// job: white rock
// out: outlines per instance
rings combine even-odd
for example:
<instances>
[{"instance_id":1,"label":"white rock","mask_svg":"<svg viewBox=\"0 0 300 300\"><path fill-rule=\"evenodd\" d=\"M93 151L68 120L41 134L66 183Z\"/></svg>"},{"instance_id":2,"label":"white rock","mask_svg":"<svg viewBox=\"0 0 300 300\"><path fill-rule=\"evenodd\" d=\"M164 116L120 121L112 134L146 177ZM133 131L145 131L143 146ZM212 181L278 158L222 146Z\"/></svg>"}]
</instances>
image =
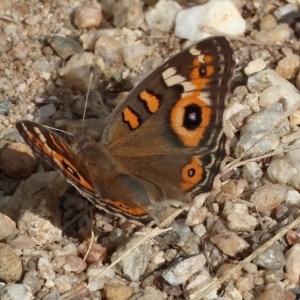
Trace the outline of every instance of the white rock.
<instances>
[{"instance_id":1,"label":"white rock","mask_svg":"<svg viewBox=\"0 0 300 300\"><path fill-rule=\"evenodd\" d=\"M127 258L120 261L113 267L115 272L132 281L138 281L140 276L144 273L150 260L151 256L151 249L150 240L146 241L134 249L132 251L131 247L139 242L143 237L143 236L137 234L132 236L128 242L124 245L120 246L113 254L111 258L112 262L116 260L125 253L129 248L131 251L127 257Z\"/></svg>"},{"instance_id":2,"label":"white rock","mask_svg":"<svg viewBox=\"0 0 300 300\"><path fill-rule=\"evenodd\" d=\"M55 273L52 268L52 266L50 262L47 258L39 258L38 263L38 269L40 277L46 280L48 281L46 282L52 282L55 278Z\"/></svg>"},{"instance_id":3,"label":"white rock","mask_svg":"<svg viewBox=\"0 0 300 300\"><path fill-rule=\"evenodd\" d=\"M274 124L281 116L283 112L283 108L281 103L275 103L266 107L265 107L258 112L253 114L247 118L246 123L241 130L241 135L237 145L236 154L240 156L240 152L244 151L249 150L249 153L256 154L260 153L261 154L266 153L277 148L280 143L280 138L278 133L274 131L266 136L267 131L271 129ZM282 129L282 126L279 128Z\"/></svg>"},{"instance_id":4,"label":"white rock","mask_svg":"<svg viewBox=\"0 0 300 300\"><path fill-rule=\"evenodd\" d=\"M250 107L254 112L258 112L260 110L258 98L258 94L254 93L250 93L245 96L245 100L244 103Z\"/></svg>"},{"instance_id":5,"label":"white rock","mask_svg":"<svg viewBox=\"0 0 300 300\"><path fill-rule=\"evenodd\" d=\"M222 215L226 217L230 214L248 214L248 206L245 204L238 203L234 203L231 201L226 201L224 207L222 214Z\"/></svg>"},{"instance_id":6,"label":"white rock","mask_svg":"<svg viewBox=\"0 0 300 300\"><path fill-rule=\"evenodd\" d=\"M284 201L285 201L287 194L287 188L284 186L277 184L266 184L256 189L254 193L252 194L249 201L256 205L257 209L259 212L263 212L270 211L278 206Z\"/></svg>"},{"instance_id":7,"label":"white rock","mask_svg":"<svg viewBox=\"0 0 300 300\"><path fill-rule=\"evenodd\" d=\"M89 290L91 291L95 291L101 289L103 289L105 283L107 279L110 280L114 279L115 275L115 273L113 269L110 269L102 275L104 276L98 276L105 268L105 266L92 266L87 269L87 275L89 282Z\"/></svg>"},{"instance_id":8,"label":"white rock","mask_svg":"<svg viewBox=\"0 0 300 300\"><path fill-rule=\"evenodd\" d=\"M141 63L147 54L149 54L148 51L149 53L148 47L141 43L139 44L130 46L126 46L123 48L122 49L122 56L125 63L128 68L133 69L133 68L141 65Z\"/></svg>"},{"instance_id":9,"label":"white rock","mask_svg":"<svg viewBox=\"0 0 300 300\"><path fill-rule=\"evenodd\" d=\"M152 30L156 29L160 30L164 32L169 32L173 27L175 23L175 18L178 12L182 9L180 5L176 2L174 1L164 0L160 0L154 7L149 9L145 14L145 19L147 23Z\"/></svg>"},{"instance_id":10,"label":"white rock","mask_svg":"<svg viewBox=\"0 0 300 300\"><path fill-rule=\"evenodd\" d=\"M192 206L189 211L185 224L192 227L200 224L203 223L208 211L206 207L196 208L198 207Z\"/></svg>"},{"instance_id":11,"label":"white rock","mask_svg":"<svg viewBox=\"0 0 300 300\"><path fill-rule=\"evenodd\" d=\"M156 265L161 265L165 263L164 252L162 251L157 251L153 253L151 258L151 262Z\"/></svg>"},{"instance_id":12,"label":"white rock","mask_svg":"<svg viewBox=\"0 0 300 300\"><path fill-rule=\"evenodd\" d=\"M280 97L282 99L287 103L285 109L290 108L294 103L300 102L300 95L298 91L293 84L286 80L281 77L273 70L269 69L258 73L248 78L247 83L248 88L251 92L258 93L263 91L269 87L273 87L277 89Z\"/></svg>"},{"instance_id":13,"label":"white rock","mask_svg":"<svg viewBox=\"0 0 300 300\"><path fill-rule=\"evenodd\" d=\"M280 99L280 94L276 87L271 86L262 91L262 92L259 99L259 105L262 106L266 106L270 104L277 103Z\"/></svg>"},{"instance_id":14,"label":"white rock","mask_svg":"<svg viewBox=\"0 0 300 300\"><path fill-rule=\"evenodd\" d=\"M177 286L181 284L186 282L192 275L200 271L205 264L206 263L206 259L204 255L201 254L197 255L191 256L182 260L171 266L167 269L163 271L162 276L167 282L174 286Z\"/></svg>"},{"instance_id":15,"label":"white rock","mask_svg":"<svg viewBox=\"0 0 300 300\"><path fill-rule=\"evenodd\" d=\"M245 164L243 168L243 177L249 182L258 182L261 178L263 174L263 172L259 166L256 162L249 162Z\"/></svg>"},{"instance_id":16,"label":"white rock","mask_svg":"<svg viewBox=\"0 0 300 300\"><path fill-rule=\"evenodd\" d=\"M277 8L274 12L274 16L278 19L282 18L282 17L292 13L294 13L298 11L298 7L296 5L292 4L285 4L287 5L282 5Z\"/></svg>"},{"instance_id":17,"label":"white rock","mask_svg":"<svg viewBox=\"0 0 300 300\"><path fill-rule=\"evenodd\" d=\"M286 258L285 275L285 279L288 283L292 283L296 284L299 282L300 276L300 262L299 258L300 254L300 244L295 244L292 248L287 251L285 256Z\"/></svg>"},{"instance_id":18,"label":"white rock","mask_svg":"<svg viewBox=\"0 0 300 300\"><path fill-rule=\"evenodd\" d=\"M231 213L233 214L229 214L227 218L228 222L228 227L232 230L244 232L248 232L252 231L256 227L258 223L255 217L247 214L241 214Z\"/></svg>"},{"instance_id":19,"label":"white rock","mask_svg":"<svg viewBox=\"0 0 300 300\"><path fill-rule=\"evenodd\" d=\"M234 4L229 0L212 0L201 6L197 6L178 12L176 19L175 31L175 35L184 39L195 40L199 40L212 35L201 30L203 26L209 27L215 30L232 35L239 35L245 32L246 24Z\"/></svg>"},{"instance_id":20,"label":"white rock","mask_svg":"<svg viewBox=\"0 0 300 300\"><path fill-rule=\"evenodd\" d=\"M261 58L258 58L248 63L246 67L244 69L245 74L248 76L249 76L260 71L261 71L266 68L267 65L265 61Z\"/></svg>"},{"instance_id":21,"label":"white rock","mask_svg":"<svg viewBox=\"0 0 300 300\"><path fill-rule=\"evenodd\" d=\"M46 58L41 58L34 61L31 66L34 71L37 72L50 72L52 70L52 66L51 65Z\"/></svg>"},{"instance_id":22,"label":"white rock","mask_svg":"<svg viewBox=\"0 0 300 300\"><path fill-rule=\"evenodd\" d=\"M270 164L267 170L267 172L269 176L272 180L282 184L286 184L297 172L297 169L293 168L286 160L280 159L274 159Z\"/></svg>"},{"instance_id":23,"label":"white rock","mask_svg":"<svg viewBox=\"0 0 300 300\"><path fill-rule=\"evenodd\" d=\"M285 155L284 160L286 160L288 163L290 165L297 170L297 173L292 176L288 183L294 188L299 191L300 187L300 163L299 150L292 150L294 151L290 151ZM293 145L294 146L296 147L300 145L300 141L298 138Z\"/></svg>"},{"instance_id":24,"label":"white rock","mask_svg":"<svg viewBox=\"0 0 300 300\"><path fill-rule=\"evenodd\" d=\"M285 1L291 4L300 5L300 0L287 0Z\"/></svg>"},{"instance_id":25,"label":"white rock","mask_svg":"<svg viewBox=\"0 0 300 300\"><path fill-rule=\"evenodd\" d=\"M300 195L298 191L288 191L287 198L286 197L286 202L290 204L295 205L298 207L300 207Z\"/></svg>"},{"instance_id":26,"label":"white rock","mask_svg":"<svg viewBox=\"0 0 300 300\"><path fill-rule=\"evenodd\" d=\"M213 280L213 279L210 275L206 270L202 270L200 273L194 276L189 280L189 284L184 288L184 291L185 299L194 300L198 299L197 294L203 289L209 285ZM205 296L207 300L220 299L222 299L217 297L217 288Z\"/></svg>"},{"instance_id":27,"label":"white rock","mask_svg":"<svg viewBox=\"0 0 300 300\"><path fill-rule=\"evenodd\" d=\"M34 299L34 297L30 288L25 284L13 284L9 285L4 286L6 287L1 288L0 295L0 299L5 300L22 300L24 299L29 300Z\"/></svg>"}]
</instances>

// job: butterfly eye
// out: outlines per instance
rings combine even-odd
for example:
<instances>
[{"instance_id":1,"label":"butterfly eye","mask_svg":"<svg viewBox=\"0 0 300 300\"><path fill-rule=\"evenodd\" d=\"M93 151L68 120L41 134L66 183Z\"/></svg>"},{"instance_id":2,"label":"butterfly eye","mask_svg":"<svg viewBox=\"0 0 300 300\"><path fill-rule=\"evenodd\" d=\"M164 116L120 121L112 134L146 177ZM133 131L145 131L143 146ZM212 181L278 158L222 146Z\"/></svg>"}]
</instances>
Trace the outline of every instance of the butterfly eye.
<instances>
[{"instance_id":1,"label":"butterfly eye","mask_svg":"<svg viewBox=\"0 0 300 300\"><path fill-rule=\"evenodd\" d=\"M188 170L188 176L191 177L195 176L196 170L193 168L192 168Z\"/></svg>"},{"instance_id":2,"label":"butterfly eye","mask_svg":"<svg viewBox=\"0 0 300 300\"><path fill-rule=\"evenodd\" d=\"M191 104L185 107L183 122L183 127L189 130L194 130L198 128L202 121L201 110L201 109L198 105L194 104Z\"/></svg>"},{"instance_id":3,"label":"butterfly eye","mask_svg":"<svg viewBox=\"0 0 300 300\"><path fill-rule=\"evenodd\" d=\"M203 176L203 169L200 161L195 157L193 157L190 163L187 164L183 167L182 172L182 180L181 188L185 191L187 191L191 189L202 180Z\"/></svg>"},{"instance_id":4,"label":"butterfly eye","mask_svg":"<svg viewBox=\"0 0 300 300\"><path fill-rule=\"evenodd\" d=\"M206 66L201 66L200 69L200 74L201 76L205 76L207 74L207 70Z\"/></svg>"}]
</instances>

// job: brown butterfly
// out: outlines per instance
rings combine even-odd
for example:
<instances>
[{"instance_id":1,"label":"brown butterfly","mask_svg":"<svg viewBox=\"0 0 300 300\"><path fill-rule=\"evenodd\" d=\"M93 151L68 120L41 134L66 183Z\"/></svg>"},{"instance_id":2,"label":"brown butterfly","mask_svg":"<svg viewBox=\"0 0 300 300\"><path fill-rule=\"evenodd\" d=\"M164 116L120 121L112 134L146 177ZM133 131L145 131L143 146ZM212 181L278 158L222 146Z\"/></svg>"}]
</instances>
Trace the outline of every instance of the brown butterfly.
<instances>
[{"instance_id":1,"label":"brown butterfly","mask_svg":"<svg viewBox=\"0 0 300 300\"><path fill-rule=\"evenodd\" d=\"M79 136L76 140L74 149L55 133L36 123L28 121L20 121L15 125L27 144L43 159L47 161L97 207L114 214L144 223L152 218L158 223L166 218L168 210L176 203L190 204L195 196L211 190L216 176L220 171L220 167L226 156L226 137L223 131L223 115L235 61L231 44L225 37L213 37L201 41L185 49L162 64L138 85L115 109L109 117L98 142L92 141L85 135Z\"/></svg>"}]
</instances>

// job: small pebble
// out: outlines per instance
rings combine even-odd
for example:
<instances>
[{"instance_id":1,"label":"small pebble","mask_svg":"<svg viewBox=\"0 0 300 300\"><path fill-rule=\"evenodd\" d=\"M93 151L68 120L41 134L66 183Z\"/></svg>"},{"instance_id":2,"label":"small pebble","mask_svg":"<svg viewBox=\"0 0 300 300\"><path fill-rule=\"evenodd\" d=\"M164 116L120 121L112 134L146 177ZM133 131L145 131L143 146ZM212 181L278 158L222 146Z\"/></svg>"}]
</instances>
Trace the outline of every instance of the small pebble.
<instances>
[{"instance_id":1,"label":"small pebble","mask_svg":"<svg viewBox=\"0 0 300 300\"><path fill-rule=\"evenodd\" d=\"M277 26L277 22L274 16L270 14L269 14L262 16L260 22L260 29L262 30L264 29L268 29L273 28Z\"/></svg>"},{"instance_id":2,"label":"small pebble","mask_svg":"<svg viewBox=\"0 0 300 300\"><path fill-rule=\"evenodd\" d=\"M37 72L50 72L52 71L52 67L46 58L41 58L34 61L31 66L34 71Z\"/></svg>"},{"instance_id":3,"label":"small pebble","mask_svg":"<svg viewBox=\"0 0 300 300\"><path fill-rule=\"evenodd\" d=\"M211 237L211 242L215 244L223 253L231 257L234 257L240 253L243 252L249 248L250 246L245 240L233 232L229 230L223 230Z\"/></svg>"},{"instance_id":4,"label":"small pebble","mask_svg":"<svg viewBox=\"0 0 300 300\"><path fill-rule=\"evenodd\" d=\"M0 299L5 300L32 300L35 298L34 297L30 288L25 284L13 284L11 285L7 285L4 287L0 289Z\"/></svg>"},{"instance_id":5,"label":"small pebble","mask_svg":"<svg viewBox=\"0 0 300 300\"><path fill-rule=\"evenodd\" d=\"M88 250L88 256L87 254L86 260L88 263L96 265L100 263L105 262L107 259L107 249L99 244L94 243L93 242L89 250L89 244L88 242L84 242L84 243L79 245L78 248L78 249L83 256L85 256Z\"/></svg>"},{"instance_id":6,"label":"small pebble","mask_svg":"<svg viewBox=\"0 0 300 300\"><path fill-rule=\"evenodd\" d=\"M86 262L81 258L73 254L71 254L66 256L66 265L63 267L65 271L69 272L73 272L78 274L82 272L86 267Z\"/></svg>"},{"instance_id":7,"label":"small pebble","mask_svg":"<svg viewBox=\"0 0 300 300\"><path fill-rule=\"evenodd\" d=\"M257 209L259 212L263 212L270 211L275 208L282 203L286 199L287 195L287 191L286 187L278 184L266 184L262 186L257 188L251 196L249 201L256 205Z\"/></svg>"},{"instance_id":8,"label":"small pebble","mask_svg":"<svg viewBox=\"0 0 300 300\"><path fill-rule=\"evenodd\" d=\"M10 235L14 235L19 232L18 231L16 227L16 223L11 219L7 216L3 214L0 211L0 240L4 240L5 239Z\"/></svg>"},{"instance_id":9,"label":"small pebble","mask_svg":"<svg viewBox=\"0 0 300 300\"><path fill-rule=\"evenodd\" d=\"M106 284L103 289L105 296L107 300L117 300L115 299L122 300L126 300L130 298L135 292L135 288L131 286L123 285L112 285Z\"/></svg>"},{"instance_id":10,"label":"small pebble","mask_svg":"<svg viewBox=\"0 0 300 300\"><path fill-rule=\"evenodd\" d=\"M291 283L296 285L299 281L300 277L300 263L299 259L300 251L300 244L298 243L297 243L288 250L285 255L286 259L285 272L285 279L287 280L288 284Z\"/></svg>"},{"instance_id":11,"label":"small pebble","mask_svg":"<svg viewBox=\"0 0 300 300\"><path fill-rule=\"evenodd\" d=\"M268 248L261 254L260 254L255 258L253 259L253 263L261 267L269 270L270 269L280 269L284 267L286 263L286 260L284 256L282 246L278 243L276 242Z\"/></svg>"},{"instance_id":12,"label":"small pebble","mask_svg":"<svg viewBox=\"0 0 300 300\"><path fill-rule=\"evenodd\" d=\"M256 264L252 263L248 263L246 264L245 264L243 268L246 272L254 274L256 273L258 269Z\"/></svg>"},{"instance_id":13,"label":"small pebble","mask_svg":"<svg viewBox=\"0 0 300 300\"><path fill-rule=\"evenodd\" d=\"M263 90L259 98L259 105L263 107L271 104L276 103L280 100L280 94L276 87L271 86Z\"/></svg>"},{"instance_id":14,"label":"small pebble","mask_svg":"<svg viewBox=\"0 0 300 300\"><path fill-rule=\"evenodd\" d=\"M144 272L151 258L151 250L150 241L148 240L142 244L132 250L125 260L124 259L117 263L114 267L115 272L128 279L132 281L138 281L140 277ZM143 236L137 235L133 235L129 241L124 245L119 247L112 255L111 260L113 262L125 252L137 243Z\"/></svg>"},{"instance_id":15,"label":"small pebble","mask_svg":"<svg viewBox=\"0 0 300 300\"><path fill-rule=\"evenodd\" d=\"M200 255L196 255L189 257L185 258L180 261L176 263L175 262L165 270L163 271L162 276L168 283L174 286L176 286L180 285L184 283L194 274L198 272L202 269L206 262L206 257L202 254L198 254Z\"/></svg>"},{"instance_id":16,"label":"small pebble","mask_svg":"<svg viewBox=\"0 0 300 300\"><path fill-rule=\"evenodd\" d=\"M179 219L175 221L174 221L172 225L173 230L179 235L182 242L186 241L190 235L191 231L189 227L185 224L185 220L183 219Z\"/></svg>"},{"instance_id":17,"label":"small pebble","mask_svg":"<svg viewBox=\"0 0 300 300\"><path fill-rule=\"evenodd\" d=\"M267 64L266 63L263 59L259 58L256 59L256 60L249 62L247 66L244 69L245 74L248 76L250 76L257 72L261 71L266 68Z\"/></svg>"},{"instance_id":18,"label":"small pebble","mask_svg":"<svg viewBox=\"0 0 300 300\"><path fill-rule=\"evenodd\" d=\"M6 100L2 100L0 103L0 114L4 115L8 115L9 111L11 107L10 102Z\"/></svg>"},{"instance_id":19,"label":"small pebble","mask_svg":"<svg viewBox=\"0 0 300 300\"><path fill-rule=\"evenodd\" d=\"M259 295L256 299L259 300L275 300L273 299L280 300L286 300L285 294L283 288L279 285L271 285L273 286L268 286L263 293Z\"/></svg>"},{"instance_id":20,"label":"small pebble","mask_svg":"<svg viewBox=\"0 0 300 300\"><path fill-rule=\"evenodd\" d=\"M74 12L74 22L78 29L89 29L94 28L100 25L102 18L102 12L100 3L96 2L86 5L77 6Z\"/></svg>"},{"instance_id":21,"label":"small pebble","mask_svg":"<svg viewBox=\"0 0 300 300\"><path fill-rule=\"evenodd\" d=\"M140 66L146 55L150 54L149 53L148 47L141 43L140 43L136 45L127 46L123 47L121 53L125 64L129 69L133 69L135 67Z\"/></svg>"},{"instance_id":22,"label":"small pebble","mask_svg":"<svg viewBox=\"0 0 300 300\"><path fill-rule=\"evenodd\" d=\"M151 286L148 286L141 290L137 293L138 300L153 300L151 299L160 300L166 300L165 294L159 290ZM134 296L130 298L136 299L134 298ZM114 300L113 298L112 300Z\"/></svg>"},{"instance_id":23,"label":"small pebble","mask_svg":"<svg viewBox=\"0 0 300 300\"><path fill-rule=\"evenodd\" d=\"M299 64L300 58L298 55L294 54L291 54L287 56L279 61L276 67L276 71L279 75L285 79L290 80L295 78L299 70Z\"/></svg>"},{"instance_id":24,"label":"small pebble","mask_svg":"<svg viewBox=\"0 0 300 300\"><path fill-rule=\"evenodd\" d=\"M257 182L262 178L263 174L263 172L259 166L256 162L249 162L245 164L243 168L243 177L249 182L254 183L252 182Z\"/></svg>"},{"instance_id":25,"label":"small pebble","mask_svg":"<svg viewBox=\"0 0 300 300\"><path fill-rule=\"evenodd\" d=\"M248 215L248 206L245 204L238 203L234 203L231 201L226 201L223 210L222 215L226 217L230 214L238 214L242 215L243 214Z\"/></svg>"},{"instance_id":26,"label":"small pebble","mask_svg":"<svg viewBox=\"0 0 300 300\"><path fill-rule=\"evenodd\" d=\"M280 24L273 28L265 29L264 29L255 33L254 32L253 38L256 40L261 41L265 43L275 43L273 44L280 43L286 43L288 40L292 32L288 24Z\"/></svg>"},{"instance_id":27,"label":"small pebble","mask_svg":"<svg viewBox=\"0 0 300 300\"><path fill-rule=\"evenodd\" d=\"M142 2L138 0L119 0L114 2L113 9L113 13L114 17L113 21L113 25L120 28L127 27L132 29L136 29L139 28L144 20L143 2Z\"/></svg>"},{"instance_id":28,"label":"small pebble","mask_svg":"<svg viewBox=\"0 0 300 300\"><path fill-rule=\"evenodd\" d=\"M185 224L190 227L193 227L200 224L204 222L206 215L208 212L207 208L205 207L198 208L194 206L190 208L188 215L186 219Z\"/></svg>"},{"instance_id":29,"label":"small pebble","mask_svg":"<svg viewBox=\"0 0 300 300\"><path fill-rule=\"evenodd\" d=\"M175 18L178 12L182 9L180 5L176 2L173 1L159 0L157 4L153 7L149 7L148 11L145 14L145 20L150 28L153 30L160 30L164 32L169 32L174 26L175 22Z\"/></svg>"},{"instance_id":30,"label":"small pebble","mask_svg":"<svg viewBox=\"0 0 300 300\"><path fill-rule=\"evenodd\" d=\"M44 279L46 280L46 281L45 285L49 288L54 286L54 282L53 282L56 276L51 264L48 258L40 257L42 258L39 258L37 266L38 268L39 276Z\"/></svg>"},{"instance_id":31,"label":"small pebble","mask_svg":"<svg viewBox=\"0 0 300 300\"><path fill-rule=\"evenodd\" d=\"M255 229L255 228L258 224L258 222L255 217L250 215L244 214L238 214L232 213L227 216L228 224L229 229L242 232L249 232Z\"/></svg>"},{"instance_id":32,"label":"small pebble","mask_svg":"<svg viewBox=\"0 0 300 300\"><path fill-rule=\"evenodd\" d=\"M102 58L96 57L93 53L85 52L81 54L74 54L66 64L64 67L58 70L60 76L68 83L77 88L78 88L84 92L87 92L89 86L90 78L90 67L93 66L94 68L93 76L90 85L90 90L96 90L99 83L99 79L102 72L105 66Z\"/></svg>"},{"instance_id":33,"label":"small pebble","mask_svg":"<svg viewBox=\"0 0 300 300\"><path fill-rule=\"evenodd\" d=\"M9 245L3 244L5 243L0 243L0 254L1 252L0 261L0 279L5 282L10 283L18 281L21 277L22 273L22 265L21 260L19 256L17 256L16 251Z\"/></svg>"},{"instance_id":34,"label":"small pebble","mask_svg":"<svg viewBox=\"0 0 300 300\"><path fill-rule=\"evenodd\" d=\"M275 182L277 182L281 184L286 184L296 173L297 175L297 169L293 168L286 160L282 159L275 159L274 161L273 159L267 169L267 172L270 178Z\"/></svg>"},{"instance_id":35,"label":"small pebble","mask_svg":"<svg viewBox=\"0 0 300 300\"><path fill-rule=\"evenodd\" d=\"M205 289L205 288L208 284L212 283L213 279L210 275L206 270L201 270L197 275L193 276L190 278L189 283L184 289L185 300L186 299L191 299L191 300L195 299L195 300L199 298L199 296L197 297L198 294L200 289ZM214 299L223 299L218 297L217 288L211 292L207 295L207 299L213 300Z\"/></svg>"},{"instance_id":36,"label":"small pebble","mask_svg":"<svg viewBox=\"0 0 300 300\"><path fill-rule=\"evenodd\" d=\"M60 57L65 60L69 58L76 53L83 53L84 49L83 48L79 42L73 39L60 36L56 35L51 35L46 37L47 42L49 43L51 47Z\"/></svg>"},{"instance_id":37,"label":"small pebble","mask_svg":"<svg viewBox=\"0 0 300 300\"><path fill-rule=\"evenodd\" d=\"M296 5L292 4L285 4L280 6L273 12L274 16L278 19L280 19L285 16L289 14L297 12L299 8Z\"/></svg>"},{"instance_id":38,"label":"small pebble","mask_svg":"<svg viewBox=\"0 0 300 300\"><path fill-rule=\"evenodd\" d=\"M276 283L282 281L284 278L284 274L283 269L275 269L273 270L267 270L264 275L266 283Z\"/></svg>"},{"instance_id":39,"label":"small pebble","mask_svg":"<svg viewBox=\"0 0 300 300\"><path fill-rule=\"evenodd\" d=\"M220 266L216 272L216 276L219 278L221 278L223 276L232 269L236 267L237 265L233 263L228 263ZM241 276L242 274L241 270L238 270L238 271L232 274L232 276L227 279L226 282L228 282L232 280L235 280Z\"/></svg>"},{"instance_id":40,"label":"small pebble","mask_svg":"<svg viewBox=\"0 0 300 300\"><path fill-rule=\"evenodd\" d=\"M289 204L296 205L294 206L300 207L300 193L297 191L290 190L287 195L286 202Z\"/></svg>"}]
</instances>

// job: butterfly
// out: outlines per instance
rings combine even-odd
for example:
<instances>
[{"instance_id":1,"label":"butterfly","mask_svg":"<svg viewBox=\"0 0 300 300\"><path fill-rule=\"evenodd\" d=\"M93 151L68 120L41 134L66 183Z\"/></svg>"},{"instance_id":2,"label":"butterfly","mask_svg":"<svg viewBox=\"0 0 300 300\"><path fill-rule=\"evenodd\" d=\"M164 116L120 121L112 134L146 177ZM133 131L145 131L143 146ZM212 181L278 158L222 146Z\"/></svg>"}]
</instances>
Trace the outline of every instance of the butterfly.
<instances>
[{"instance_id":1,"label":"butterfly","mask_svg":"<svg viewBox=\"0 0 300 300\"><path fill-rule=\"evenodd\" d=\"M77 136L71 146L57 134L37 123L25 120L16 122L16 128L33 151L60 173L84 196L98 208L110 213L141 223L148 223L152 218L158 223L166 218L170 208L179 203L189 205L197 194L211 191L215 179L227 155L226 144L227 138L224 132L223 117L235 62L233 47L227 38L220 36L205 39L185 49L166 61L134 88L130 93L111 113L98 141L94 141L84 134Z\"/></svg>"}]
</instances>

